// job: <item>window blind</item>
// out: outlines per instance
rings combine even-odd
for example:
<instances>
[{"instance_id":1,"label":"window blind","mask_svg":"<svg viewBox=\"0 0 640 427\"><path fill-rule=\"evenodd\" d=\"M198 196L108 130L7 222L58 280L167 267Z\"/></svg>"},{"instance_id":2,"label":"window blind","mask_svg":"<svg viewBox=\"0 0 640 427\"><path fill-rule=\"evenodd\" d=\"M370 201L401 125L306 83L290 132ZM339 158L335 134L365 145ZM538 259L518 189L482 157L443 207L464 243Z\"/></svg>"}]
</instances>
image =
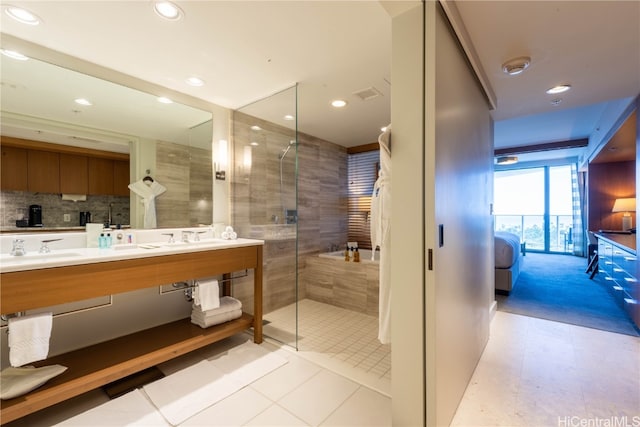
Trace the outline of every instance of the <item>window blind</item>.
<instances>
[{"instance_id":1,"label":"window blind","mask_svg":"<svg viewBox=\"0 0 640 427\"><path fill-rule=\"evenodd\" d=\"M370 224L371 197L375 182L377 178L379 163L379 150L349 154L348 159L348 241L353 242L358 242L358 248L371 249Z\"/></svg>"}]
</instances>

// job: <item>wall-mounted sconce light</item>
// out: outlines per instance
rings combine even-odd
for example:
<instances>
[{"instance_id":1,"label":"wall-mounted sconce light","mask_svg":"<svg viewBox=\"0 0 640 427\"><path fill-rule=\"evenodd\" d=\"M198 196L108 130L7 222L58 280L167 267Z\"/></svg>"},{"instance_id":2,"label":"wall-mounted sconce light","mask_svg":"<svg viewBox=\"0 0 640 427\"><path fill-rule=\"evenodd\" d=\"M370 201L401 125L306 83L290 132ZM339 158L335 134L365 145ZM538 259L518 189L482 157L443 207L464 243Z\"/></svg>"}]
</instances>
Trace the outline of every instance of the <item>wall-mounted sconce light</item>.
<instances>
[{"instance_id":1,"label":"wall-mounted sconce light","mask_svg":"<svg viewBox=\"0 0 640 427\"><path fill-rule=\"evenodd\" d=\"M218 140L218 152L217 161L215 165L215 176L216 180L226 180L226 173L225 171L227 167L228 149L226 140Z\"/></svg>"},{"instance_id":2,"label":"wall-mounted sconce light","mask_svg":"<svg viewBox=\"0 0 640 427\"><path fill-rule=\"evenodd\" d=\"M245 171L249 171L251 169L252 163L252 147L250 146L245 146L243 149L243 164Z\"/></svg>"},{"instance_id":3,"label":"wall-mounted sconce light","mask_svg":"<svg viewBox=\"0 0 640 427\"><path fill-rule=\"evenodd\" d=\"M632 229L632 220L630 212L636 212L636 198L635 197L631 198L620 198L615 200L614 205L612 211L614 213L620 212L624 212L622 219L622 230L626 231Z\"/></svg>"}]
</instances>

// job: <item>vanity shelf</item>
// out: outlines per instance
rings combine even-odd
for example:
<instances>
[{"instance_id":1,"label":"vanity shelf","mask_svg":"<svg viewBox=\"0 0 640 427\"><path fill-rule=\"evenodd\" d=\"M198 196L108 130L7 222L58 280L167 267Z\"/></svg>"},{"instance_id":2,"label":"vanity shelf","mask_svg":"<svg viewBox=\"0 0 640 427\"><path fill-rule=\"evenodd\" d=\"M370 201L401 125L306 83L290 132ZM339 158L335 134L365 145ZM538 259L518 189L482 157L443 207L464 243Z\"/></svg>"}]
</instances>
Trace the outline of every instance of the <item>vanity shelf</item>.
<instances>
[{"instance_id":1,"label":"vanity shelf","mask_svg":"<svg viewBox=\"0 0 640 427\"><path fill-rule=\"evenodd\" d=\"M204 329L191 323L189 318L151 328L50 358L33 365L40 366L58 364L68 367L66 371L43 386L25 395L1 402L0 421L4 424L153 366L249 329L253 328L254 342L262 343L262 242L256 245L145 258L4 273L0 277L0 286L2 313L9 313L54 305L63 302L77 301L90 297L120 293L193 278L217 275L245 269L254 269L254 300L253 315L245 313L238 319Z\"/></svg>"}]
</instances>

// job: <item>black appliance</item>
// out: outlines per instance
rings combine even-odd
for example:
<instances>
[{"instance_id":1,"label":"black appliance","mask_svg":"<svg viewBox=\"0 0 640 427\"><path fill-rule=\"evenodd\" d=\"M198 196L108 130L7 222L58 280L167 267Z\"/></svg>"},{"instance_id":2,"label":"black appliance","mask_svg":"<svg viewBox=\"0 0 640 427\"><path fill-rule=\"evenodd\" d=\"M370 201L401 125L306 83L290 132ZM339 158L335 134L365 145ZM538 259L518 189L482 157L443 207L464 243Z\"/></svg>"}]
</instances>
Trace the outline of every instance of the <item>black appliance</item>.
<instances>
[{"instance_id":1,"label":"black appliance","mask_svg":"<svg viewBox=\"0 0 640 427\"><path fill-rule=\"evenodd\" d=\"M41 227L43 226L42 221L42 209L41 205L30 205L29 208L29 226L32 227Z\"/></svg>"},{"instance_id":2,"label":"black appliance","mask_svg":"<svg viewBox=\"0 0 640 427\"><path fill-rule=\"evenodd\" d=\"M88 223L91 223L91 213L87 211L81 211L79 216L80 226L84 226Z\"/></svg>"}]
</instances>

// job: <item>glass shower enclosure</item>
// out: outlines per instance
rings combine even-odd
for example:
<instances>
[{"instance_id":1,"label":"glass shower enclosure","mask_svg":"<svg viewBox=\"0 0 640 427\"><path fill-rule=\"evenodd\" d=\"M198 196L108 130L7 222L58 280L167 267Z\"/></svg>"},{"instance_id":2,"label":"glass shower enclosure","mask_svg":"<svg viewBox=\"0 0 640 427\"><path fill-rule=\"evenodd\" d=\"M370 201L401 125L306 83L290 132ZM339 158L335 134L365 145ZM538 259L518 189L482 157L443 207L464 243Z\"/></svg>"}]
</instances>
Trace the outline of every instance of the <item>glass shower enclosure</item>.
<instances>
[{"instance_id":1,"label":"glass shower enclosure","mask_svg":"<svg viewBox=\"0 0 640 427\"><path fill-rule=\"evenodd\" d=\"M294 305L295 310L289 310L265 324L263 329L265 335L297 349L298 253L298 222L297 171L298 143L297 116L297 85L233 111L232 116L232 139L233 167L231 175L231 216L234 228L240 236L264 240L263 297L263 313L267 315L281 308ZM234 293L244 301L251 301L251 276L234 282Z\"/></svg>"}]
</instances>

